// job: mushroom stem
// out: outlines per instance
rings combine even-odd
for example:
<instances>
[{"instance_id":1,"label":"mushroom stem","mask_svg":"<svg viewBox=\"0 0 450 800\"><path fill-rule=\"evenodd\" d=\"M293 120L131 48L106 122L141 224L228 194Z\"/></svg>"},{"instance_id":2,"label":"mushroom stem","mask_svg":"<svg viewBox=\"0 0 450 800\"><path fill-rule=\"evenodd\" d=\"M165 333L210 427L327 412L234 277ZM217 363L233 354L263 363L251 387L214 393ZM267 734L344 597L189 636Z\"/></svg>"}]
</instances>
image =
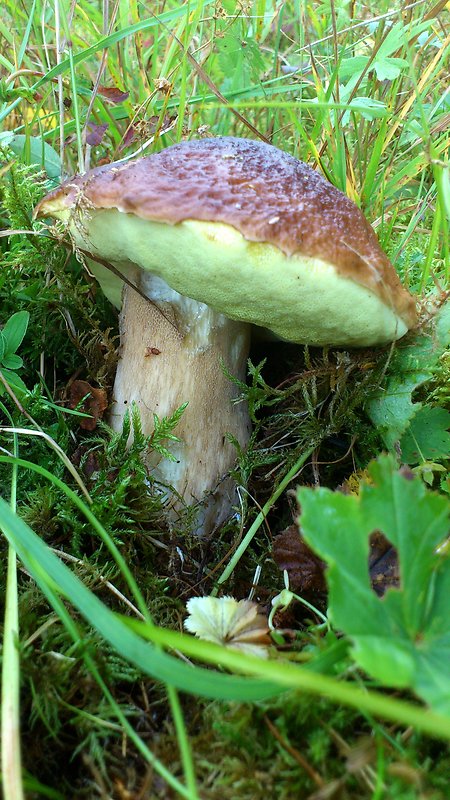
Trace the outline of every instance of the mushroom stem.
<instances>
[{"instance_id":1,"label":"mushroom stem","mask_svg":"<svg viewBox=\"0 0 450 800\"><path fill-rule=\"evenodd\" d=\"M188 403L174 432L179 441L168 440L163 443L175 458L172 462L150 448L143 457L152 475L158 482L175 490L170 512L172 524L177 520L184 506L198 505L194 527L196 534L205 536L229 517L236 495L235 484L227 475L236 458L236 450L227 437L228 432L245 448L251 431L248 413L244 403L235 404L239 389L224 374L223 366L241 381L245 380L246 362L249 348L250 326L230 320L203 304L178 295L156 276L148 276L142 289L158 302L148 301L125 285L120 321L121 333L121 353L114 386L111 425L116 430L121 430L125 413L134 401L138 407L144 434L149 436L154 430L154 413L160 418L170 416L184 403Z\"/></svg>"}]
</instances>

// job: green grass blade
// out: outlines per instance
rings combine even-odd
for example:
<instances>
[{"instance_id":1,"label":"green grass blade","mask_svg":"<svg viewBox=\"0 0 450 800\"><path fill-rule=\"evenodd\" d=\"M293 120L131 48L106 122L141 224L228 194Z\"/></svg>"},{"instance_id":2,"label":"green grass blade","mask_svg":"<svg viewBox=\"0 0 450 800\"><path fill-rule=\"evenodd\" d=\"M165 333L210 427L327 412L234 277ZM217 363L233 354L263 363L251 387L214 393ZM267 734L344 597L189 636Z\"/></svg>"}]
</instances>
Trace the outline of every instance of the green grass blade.
<instances>
[{"instance_id":1,"label":"green grass blade","mask_svg":"<svg viewBox=\"0 0 450 800\"><path fill-rule=\"evenodd\" d=\"M125 732L143 757L155 770L179 795L187 800L197 800L171 773L146 745L131 725L126 716L105 683L98 670L95 663L87 651L82 649L82 657L88 669L98 684ZM72 639L75 645L80 645L81 636L75 623L61 599L48 583L43 588L43 592L55 610Z\"/></svg>"},{"instance_id":2,"label":"green grass blade","mask_svg":"<svg viewBox=\"0 0 450 800\"><path fill-rule=\"evenodd\" d=\"M158 17L151 17L129 26L114 32L107 36L101 38L94 44L86 48L73 56L72 62L70 58L65 59L50 70L43 76L31 87L31 91L36 91L46 83L63 74L70 71L72 63L73 67L82 63L99 51L112 46L129 36L133 36L135 33L149 29L159 25L160 21L166 22L170 22L182 16L186 13L186 8L182 6L180 8L165 12ZM0 123L7 117L20 101L20 97L5 108L0 114ZM193 3L193 9L198 5Z\"/></svg>"},{"instance_id":3,"label":"green grass blade","mask_svg":"<svg viewBox=\"0 0 450 800\"><path fill-rule=\"evenodd\" d=\"M14 459L8 456L0 456L0 463L8 463L17 465L33 471L45 478L64 493L86 518L105 545L119 568L124 578L143 617L150 621L150 616L143 597L125 560L122 556L119 550L107 532L89 508L77 494L61 480L44 468L31 462L21 459ZM14 429L18 431L21 429Z\"/></svg>"},{"instance_id":4,"label":"green grass blade","mask_svg":"<svg viewBox=\"0 0 450 800\"><path fill-rule=\"evenodd\" d=\"M315 449L316 444L301 455L294 465L283 478L278 485L276 489L265 504L259 513L227 565L219 577L215 588L211 594L217 595L219 588L230 576L241 558L264 521L271 508L300 470Z\"/></svg>"},{"instance_id":5,"label":"green grass blade","mask_svg":"<svg viewBox=\"0 0 450 800\"><path fill-rule=\"evenodd\" d=\"M19 630L17 567L17 560L14 548L10 543L8 550L8 555L4 623L2 670L1 702L1 755L3 794L4 800L24 800L22 780L20 729L20 662L18 644ZM16 503L17 473L18 469L16 462L12 465L11 488L11 513L15 513ZM14 453L18 452L18 440L15 434L14 439Z\"/></svg>"},{"instance_id":6,"label":"green grass blade","mask_svg":"<svg viewBox=\"0 0 450 800\"><path fill-rule=\"evenodd\" d=\"M336 679L290 663L278 661L267 661L251 656L243 655L229 648L196 639L174 631L162 629L137 620L125 619L126 623L151 641L170 648L175 648L190 656L215 665L219 664L233 670L244 670L250 674L264 676L281 686L327 697L336 703L345 704L378 717L391 720L397 724L412 726L423 733L450 741L450 719L444 716L404 701L373 691L360 688L356 685Z\"/></svg>"},{"instance_id":7,"label":"green grass blade","mask_svg":"<svg viewBox=\"0 0 450 800\"><path fill-rule=\"evenodd\" d=\"M197 789L197 785L194 764L189 739L184 721L181 705L176 689L169 684L166 687L179 746L187 787L190 794L190 800L200 800Z\"/></svg>"},{"instance_id":8,"label":"green grass blade","mask_svg":"<svg viewBox=\"0 0 450 800\"><path fill-rule=\"evenodd\" d=\"M256 700L272 696L280 691L280 687L270 681L232 676L190 666L146 643L138 636L88 589L57 557L50 549L29 527L26 523L14 514L6 502L0 497L0 527L27 569L42 590L49 586L70 601L96 631L126 659L137 666L146 674L161 681L170 683L178 689L205 697L234 700Z\"/></svg>"},{"instance_id":9,"label":"green grass blade","mask_svg":"<svg viewBox=\"0 0 450 800\"><path fill-rule=\"evenodd\" d=\"M28 45L31 30L36 6L36 0L33 0L31 8L27 13L29 14L27 23L23 38L20 46L17 58L17 69L20 69L22 64L25 52Z\"/></svg>"}]
</instances>

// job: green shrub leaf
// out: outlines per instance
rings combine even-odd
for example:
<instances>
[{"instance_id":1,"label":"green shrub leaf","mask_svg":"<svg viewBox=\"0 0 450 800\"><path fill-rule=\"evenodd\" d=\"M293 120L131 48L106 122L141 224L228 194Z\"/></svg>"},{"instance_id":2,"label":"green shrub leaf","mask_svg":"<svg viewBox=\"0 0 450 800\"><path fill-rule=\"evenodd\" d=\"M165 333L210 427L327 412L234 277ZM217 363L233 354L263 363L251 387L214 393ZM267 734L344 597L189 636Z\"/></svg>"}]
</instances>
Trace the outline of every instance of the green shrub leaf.
<instances>
[{"instance_id":1,"label":"green shrub leaf","mask_svg":"<svg viewBox=\"0 0 450 800\"><path fill-rule=\"evenodd\" d=\"M6 355L0 359L2 366L10 370L15 370L20 369L23 365L23 361L21 357L13 353Z\"/></svg>"},{"instance_id":2,"label":"green shrub leaf","mask_svg":"<svg viewBox=\"0 0 450 800\"><path fill-rule=\"evenodd\" d=\"M61 161L57 152L46 142L40 137L29 137L23 134L15 134L9 131L3 133L0 137L0 141L5 144L18 156L24 159L25 163L37 165L45 170L49 178L59 180L61 176Z\"/></svg>"},{"instance_id":3,"label":"green shrub leaf","mask_svg":"<svg viewBox=\"0 0 450 800\"><path fill-rule=\"evenodd\" d=\"M406 432L413 419L424 405L419 402L413 402L412 396L414 391L424 383L430 380L442 354L450 344L450 303L446 303L436 316L430 329L418 335L408 344L399 343L390 364L388 376L383 386L372 395L366 404L366 411L372 422L379 430L387 447L392 450ZM419 459L414 455L411 462L407 456L411 456L411 443L408 441L406 452L401 454L405 463L416 463Z\"/></svg>"},{"instance_id":4,"label":"green shrub leaf","mask_svg":"<svg viewBox=\"0 0 450 800\"><path fill-rule=\"evenodd\" d=\"M368 673L386 685L411 688L433 707L450 716L450 618L448 612L448 598L450 594L450 559L438 554L436 549L448 534L449 499L429 491L419 478L406 477L396 470L392 456L383 456L369 466L369 472L373 485L363 484L359 496L347 496L327 490L298 489L298 498L302 509L301 520L302 532L307 542L328 563L327 578L329 589L330 617L335 626L352 638L354 660ZM400 588L388 590L382 599L371 589L368 566L368 538L375 529L381 531L397 549L400 572Z\"/></svg>"},{"instance_id":5,"label":"green shrub leaf","mask_svg":"<svg viewBox=\"0 0 450 800\"><path fill-rule=\"evenodd\" d=\"M3 361L4 355L7 349L7 343L6 338L3 333L4 332L0 331L0 363L4 362Z\"/></svg>"},{"instance_id":6,"label":"green shrub leaf","mask_svg":"<svg viewBox=\"0 0 450 800\"><path fill-rule=\"evenodd\" d=\"M26 394L28 394L28 390L23 380L18 376L16 372L6 369L2 367L0 370L1 374L12 390L14 392L20 396ZM4 393L4 387L0 385L0 394Z\"/></svg>"},{"instance_id":7,"label":"green shrub leaf","mask_svg":"<svg viewBox=\"0 0 450 800\"><path fill-rule=\"evenodd\" d=\"M2 330L2 334L6 341L5 352L8 354L14 354L22 342L28 326L29 318L29 313L25 311L20 311L13 314L7 321Z\"/></svg>"},{"instance_id":8,"label":"green shrub leaf","mask_svg":"<svg viewBox=\"0 0 450 800\"><path fill-rule=\"evenodd\" d=\"M450 412L443 408L424 405L418 411L412 419L409 426L402 437L400 443L402 459L405 463L414 464L427 460L433 461L448 458L450 454Z\"/></svg>"}]
</instances>

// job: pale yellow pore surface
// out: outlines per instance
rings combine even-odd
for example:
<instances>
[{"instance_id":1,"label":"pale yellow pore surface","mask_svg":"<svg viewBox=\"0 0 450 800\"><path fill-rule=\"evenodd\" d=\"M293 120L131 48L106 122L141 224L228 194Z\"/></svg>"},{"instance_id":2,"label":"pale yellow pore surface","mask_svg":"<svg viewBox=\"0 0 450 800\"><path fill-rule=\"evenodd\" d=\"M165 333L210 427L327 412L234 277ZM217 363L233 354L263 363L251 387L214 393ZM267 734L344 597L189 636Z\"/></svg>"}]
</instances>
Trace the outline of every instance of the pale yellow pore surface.
<instances>
[{"instance_id":1,"label":"pale yellow pore surface","mask_svg":"<svg viewBox=\"0 0 450 800\"><path fill-rule=\"evenodd\" d=\"M114 263L130 261L161 277L177 292L205 303L229 317L268 328L281 338L294 342L317 345L370 346L398 339L406 333L407 327L401 318L373 292L350 279L340 276L332 265L319 259L296 255L288 257L271 244L248 242L235 228L224 224L189 220L173 225L145 220L116 209L92 211L79 226L72 216L70 228L77 244Z\"/></svg>"}]
</instances>

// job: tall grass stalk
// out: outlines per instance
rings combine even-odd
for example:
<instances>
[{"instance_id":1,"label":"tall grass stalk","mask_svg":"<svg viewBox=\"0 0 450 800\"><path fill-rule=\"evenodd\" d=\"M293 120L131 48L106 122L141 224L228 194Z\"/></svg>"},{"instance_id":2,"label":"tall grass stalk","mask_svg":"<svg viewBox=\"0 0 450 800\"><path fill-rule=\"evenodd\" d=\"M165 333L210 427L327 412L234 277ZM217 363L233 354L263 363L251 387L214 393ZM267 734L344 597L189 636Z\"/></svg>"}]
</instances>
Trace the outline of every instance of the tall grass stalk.
<instances>
[{"instance_id":1,"label":"tall grass stalk","mask_svg":"<svg viewBox=\"0 0 450 800\"><path fill-rule=\"evenodd\" d=\"M20 671L18 593L17 576L17 559L14 547L10 542L8 546L8 554L3 643L1 706L1 756L3 795L4 800L24 800L22 781L21 737L20 720ZM11 510L15 513L17 504L17 482L18 464L13 462L11 478L11 495L10 500ZM13 434L13 451L16 459L18 456L18 436Z\"/></svg>"},{"instance_id":2,"label":"tall grass stalk","mask_svg":"<svg viewBox=\"0 0 450 800\"><path fill-rule=\"evenodd\" d=\"M82 656L90 673L99 686L108 701L122 728L149 765L156 771L179 796L191 800L198 800L197 795L192 793L191 789L184 787L153 753L134 729L130 723L101 676L94 661L84 648L82 648ZM79 631L58 594L51 585L41 586L44 593L71 637L75 645L79 645L82 640ZM15 796L11 795L10 800L15 800Z\"/></svg>"},{"instance_id":3,"label":"tall grass stalk","mask_svg":"<svg viewBox=\"0 0 450 800\"><path fill-rule=\"evenodd\" d=\"M222 584L226 582L233 572L261 526L264 522L268 514L278 499L298 474L301 469L315 450L317 445L315 444L300 456L291 469L287 472L279 483L276 489L266 502L250 527L247 533L218 579L216 585L212 591L212 595L216 596Z\"/></svg>"}]
</instances>

